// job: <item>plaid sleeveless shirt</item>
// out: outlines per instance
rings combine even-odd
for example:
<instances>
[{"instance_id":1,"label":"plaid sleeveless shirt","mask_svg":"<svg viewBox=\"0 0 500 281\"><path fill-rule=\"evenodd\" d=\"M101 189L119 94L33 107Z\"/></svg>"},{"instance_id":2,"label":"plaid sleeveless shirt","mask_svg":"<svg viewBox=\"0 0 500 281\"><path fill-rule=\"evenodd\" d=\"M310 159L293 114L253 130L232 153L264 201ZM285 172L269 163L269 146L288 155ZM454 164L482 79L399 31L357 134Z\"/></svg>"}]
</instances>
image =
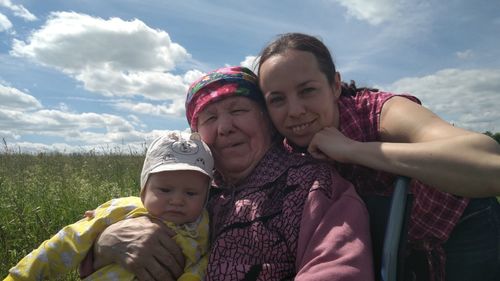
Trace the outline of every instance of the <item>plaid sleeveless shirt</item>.
<instances>
[{"instance_id":1,"label":"plaid sleeveless shirt","mask_svg":"<svg viewBox=\"0 0 500 281\"><path fill-rule=\"evenodd\" d=\"M460 197L447 193L441 192L414 179L411 184L411 192L414 197L410 220L408 228L408 239L409 247L426 251L431 278L441 280L444 276L445 255L442 245L448 238L454 227L460 218L469 201L467 198ZM396 95L390 93L362 91L353 96L341 96L339 101L340 131L346 136L359 142L372 142L381 141L379 132L381 111L385 102ZM393 191L393 185L396 175L372 169L358 165L339 164L338 168L341 175L353 183L359 194L364 195L374 194L381 195L390 195ZM407 95L398 95L409 99L420 104L419 100L415 97Z\"/></svg>"}]
</instances>

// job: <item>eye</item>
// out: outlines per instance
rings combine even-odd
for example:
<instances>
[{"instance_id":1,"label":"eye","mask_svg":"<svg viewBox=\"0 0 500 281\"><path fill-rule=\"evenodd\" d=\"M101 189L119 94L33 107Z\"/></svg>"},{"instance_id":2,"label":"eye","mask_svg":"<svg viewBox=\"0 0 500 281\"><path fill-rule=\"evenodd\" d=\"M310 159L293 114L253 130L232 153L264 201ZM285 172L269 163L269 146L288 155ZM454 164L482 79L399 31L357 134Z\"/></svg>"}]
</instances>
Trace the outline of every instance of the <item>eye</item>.
<instances>
[{"instance_id":1,"label":"eye","mask_svg":"<svg viewBox=\"0 0 500 281\"><path fill-rule=\"evenodd\" d=\"M199 122L200 124L204 124L212 122L216 120L216 116L214 115L208 115L204 116L200 116L199 118Z\"/></svg>"},{"instance_id":2,"label":"eye","mask_svg":"<svg viewBox=\"0 0 500 281\"><path fill-rule=\"evenodd\" d=\"M197 192L187 191L186 193L187 195L193 197L191 196L195 196L199 194Z\"/></svg>"},{"instance_id":3,"label":"eye","mask_svg":"<svg viewBox=\"0 0 500 281\"><path fill-rule=\"evenodd\" d=\"M271 105L275 105L276 106L284 104L285 100L285 98L283 96L279 95L270 95L266 100L267 104Z\"/></svg>"},{"instance_id":4,"label":"eye","mask_svg":"<svg viewBox=\"0 0 500 281\"><path fill-rule=\"evenodd\" d=\"M243 108L237 108L233 109L230 111L232 115L237 115L242 114L246 112L248 112L248 110Z\"/></svg>"},{"instance_id":5,"label":"eye","mask_svg":"<svg viewBox=\"0 0 500 281\"><path fill-rule=\"evenodd\" d=\"M307 95L315 92L316 90L316 88L312 87L307 87L303 89L302 89L300 93L304 95Z\"/></svg>"},{"instance_id":6,"label":"eye","mask_svg":"<svg viewBox=\"0 0 500 281\"><path fill-rule=\"evenodd\" d=\"M160 191L164 193L168 193L172 190L170 188L162 187L158 189L160 190Z\"/></svg>"}]
</instances>

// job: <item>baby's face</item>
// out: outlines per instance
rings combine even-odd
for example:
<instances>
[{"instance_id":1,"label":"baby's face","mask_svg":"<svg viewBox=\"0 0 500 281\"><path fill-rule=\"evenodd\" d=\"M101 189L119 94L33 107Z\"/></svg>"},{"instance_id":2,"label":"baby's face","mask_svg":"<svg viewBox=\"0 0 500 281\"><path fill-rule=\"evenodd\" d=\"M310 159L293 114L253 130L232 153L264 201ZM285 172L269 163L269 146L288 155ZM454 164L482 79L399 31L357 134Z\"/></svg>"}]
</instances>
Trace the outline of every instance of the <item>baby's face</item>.
<instances>
[{"instance_id":1,"label":"baby's face","mask_svg":"<svg viewBox=\"0 0 500 281\"><path fill-rule=\"evenodd\" d=\"M209 182L209 177L199 172L193 171L166 171L149 175L142 197L143 204L150 214L158 218L177 224L182 224L195 221L203 210L207 194Z\"/></svg>"}]
</instances>

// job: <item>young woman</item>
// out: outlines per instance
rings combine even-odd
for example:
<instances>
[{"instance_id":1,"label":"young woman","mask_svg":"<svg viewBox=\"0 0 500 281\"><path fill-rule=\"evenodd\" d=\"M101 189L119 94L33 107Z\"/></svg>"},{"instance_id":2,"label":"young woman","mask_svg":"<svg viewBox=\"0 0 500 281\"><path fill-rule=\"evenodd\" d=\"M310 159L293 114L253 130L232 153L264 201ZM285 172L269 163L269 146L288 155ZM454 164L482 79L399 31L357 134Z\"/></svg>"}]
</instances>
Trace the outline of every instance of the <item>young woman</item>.
<instances>
[{"instance_id":1,"label":"young woman","mask_svg":"<svg viewBox=\"0 0 500 281\"><path fill-rule=\"evenodd\" d=\"M500 146L492 139L484 135L464 130L450 125L422 106L417 98L407 95L397 95L382 92L376 93L366 89L358 90L342 83L327 47L317 38L305 34L289 33L280 36L264 48L260 56L258 75L260 84L272 122L284 137L291 150L307 152L318 159L331 159L337 162L340 173L354 184L358 192L365 198L375 195L390 195L396 174L412 177L413 208L410 221L408 237L413 256L424 255L423 267L412 269L420 280L500 280L500 207L495 198L469 199L464 197L480 197L500 195ZM372 223L373 227L383 227ZM414 266L417 260L412 260Z\"/></svg>"}]
</instances>

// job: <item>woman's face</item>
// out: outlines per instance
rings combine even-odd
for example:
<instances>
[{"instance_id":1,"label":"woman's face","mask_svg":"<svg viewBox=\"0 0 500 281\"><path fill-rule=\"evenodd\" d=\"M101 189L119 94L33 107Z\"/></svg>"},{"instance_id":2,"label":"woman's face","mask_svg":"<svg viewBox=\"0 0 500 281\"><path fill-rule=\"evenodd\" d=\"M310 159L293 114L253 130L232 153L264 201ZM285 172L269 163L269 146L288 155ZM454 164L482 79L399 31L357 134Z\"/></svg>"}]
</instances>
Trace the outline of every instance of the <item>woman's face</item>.
<instances>
[{"instance_id":1,"label":"woman's face","mask_svg":"<svg viewBox=\"0 0 500 281\"><path fill-rule=\"evenodd\" d=\"M341 91L339 73L331 80L335 81L331 85L324 73L320 71L317 61L313 54L309 52L293 50L289 50L282 54L275 55L266 60L260 67L259 78L260 86L264 95L271 120L280 133L296 145L303 147L308 145L315 133L326 127L338 126L338 110L337 101Z\"/></svg>"},{"instance_id":2,"label":"woman's face","mask_svg":"<svg viewBox=\"0 0 500 281\"><path fill-rule=\"evenodd\" d=\"M233 180L236 181L244 178L249 175L271 146L271 130L269 120L257 103L245 97L228 97L208 105L198 114L198 130L202 139L210 148L214 157L215 165L216 169L229 181Z\"/></svg>"}]
</instances>

